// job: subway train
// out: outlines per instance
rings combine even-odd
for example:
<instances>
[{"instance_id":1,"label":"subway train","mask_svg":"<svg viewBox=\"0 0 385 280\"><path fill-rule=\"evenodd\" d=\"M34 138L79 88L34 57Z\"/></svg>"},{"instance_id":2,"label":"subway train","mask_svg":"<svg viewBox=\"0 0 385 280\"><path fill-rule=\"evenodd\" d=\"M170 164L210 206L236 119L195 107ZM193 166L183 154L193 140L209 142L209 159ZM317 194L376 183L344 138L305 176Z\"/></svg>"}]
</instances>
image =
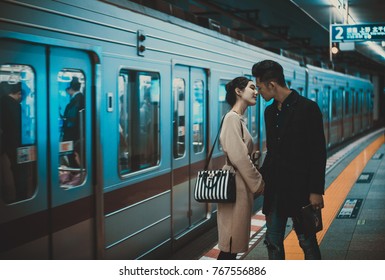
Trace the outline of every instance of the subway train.
<instances>
[{"instance_id":1,"label":"subway train","mask_svg":"<svg viewBox=\"0 0 385 280\"><path fill-rule=\"evenodd\" d=\"M170 17L129 2L116 0L95 1L49 0L5 0L0 2L1 161L0 226L0 259L164 259L216 224L216 204L197 203L193 197L196 173L203 168L209 149L214 148L212 165L219 168L225 160L220 145L212 147L222 116L230 109L225 101L225 84L236 76L251 76L251 67L255 62L265 59L278 60L284 68L287 85L318 103L323 114L325 135L329 149L373 127L373 83L368 80L308 65L183 20ZM257 150L265 151L264 107L268 104L259 97L257 105L248 109L245 118Z\"/></svg>"}]
</instances>

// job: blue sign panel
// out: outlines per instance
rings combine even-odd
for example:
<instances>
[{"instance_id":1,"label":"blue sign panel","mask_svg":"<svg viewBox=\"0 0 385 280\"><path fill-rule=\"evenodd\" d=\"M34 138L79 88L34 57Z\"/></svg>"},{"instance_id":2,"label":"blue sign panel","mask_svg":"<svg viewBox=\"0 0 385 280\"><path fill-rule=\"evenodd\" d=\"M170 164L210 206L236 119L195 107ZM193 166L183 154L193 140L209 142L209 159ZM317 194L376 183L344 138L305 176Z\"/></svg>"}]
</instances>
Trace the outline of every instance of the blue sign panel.
<instances>
[{"instance_id":1,"label":"blue sign panel","mask_svg":"<svg viewBox=\"0 0 385 280\"><path fill-rule=\"evenodd\" d=\"M385 40L385 23L379 23L377 24L357 24L353 25L341 24L331 24L331 38L332 42L370 41Z\"/></svg>"}]
</instances>

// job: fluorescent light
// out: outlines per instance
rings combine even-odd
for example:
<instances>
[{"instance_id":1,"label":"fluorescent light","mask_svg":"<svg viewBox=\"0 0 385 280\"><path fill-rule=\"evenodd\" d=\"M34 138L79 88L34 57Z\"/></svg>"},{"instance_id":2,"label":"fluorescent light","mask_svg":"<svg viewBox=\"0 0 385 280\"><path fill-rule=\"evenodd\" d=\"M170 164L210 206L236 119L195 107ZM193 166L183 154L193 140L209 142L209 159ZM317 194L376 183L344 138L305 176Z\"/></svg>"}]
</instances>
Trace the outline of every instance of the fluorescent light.
<instances>
[{"instance_id":1,"label":"fluorescent light","mask_svg":"<svg viewBox=\"0 0 385 280\"><path fill-rule=\"evenodd\" d=\"M370 42L365 42L366 45L373 51L377 54L383 57L384 59L385 57L385 52L383 48L379 45L378 45L374 42L372 42L368 41Z\"/></svg>"},{"instance_id":2,"label":"fluorescent light","mask_svg":"<svg viewBox=\"0 0 385 280\"><path fill-rule=\"evenodd\" d=\"M332 5L338 9L341 9L343 5L341 4L343 4L343 0L342 1L338 0L329 0Z\"/></svg>"}]
</instances>

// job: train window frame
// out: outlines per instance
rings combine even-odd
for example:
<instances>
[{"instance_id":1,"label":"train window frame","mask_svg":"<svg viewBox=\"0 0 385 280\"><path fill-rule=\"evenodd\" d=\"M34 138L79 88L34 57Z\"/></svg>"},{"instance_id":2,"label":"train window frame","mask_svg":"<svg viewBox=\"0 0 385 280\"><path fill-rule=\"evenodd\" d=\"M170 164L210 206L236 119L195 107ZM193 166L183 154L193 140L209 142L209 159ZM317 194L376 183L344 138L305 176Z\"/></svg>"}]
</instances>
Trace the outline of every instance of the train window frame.
<instances>
[{"instance_id":1,"label":"train window frame","mask_svg":"<svg viewBox=\"0 0 385 280\"><path fill-rule=\"evenodd\" d=\"M332 89L331 94L331 119L334 120L338 118L338 108L337 104L338 100L338 91L336 89Z\"/></svg>"},{"instance_id":2,"label":"train window frame","mask_svg":"<svg viewBox=\"0 0 385 280\"><path fill-rule=\"evenodd\" d=\"M219 129L222 119L231 108L229 104L227 103L226 98L226 84L232 80L230 79L224 79L220 78L218 82L218 122L217 124ZM220 139L218 139L218 149L222 151L222 147L220 143Z\"/></svg>"},{"instance_id":3,"label":"train window frame","mask_svg":"<svg viewBox=\"0 0 385 280\"><path fill-rule=\"evenodd\" d=\"M259 112L258 106L256 105L248 107L250 119L249 123L250 125L249 129L250 135L251 135L253 140L256 140L259 134L258 132L259 132L258 128L257 123ZM258 99L257 102L256 104L258 104Z\"/></svg>"},{"instance_id":4,"label":"train window frame","mask_svg":"<svg viewBox=\"0 0 385 280\"><path fill-rule=\"evenodd\" d=\"M192 100L191 98L192 105L191 109L192 111L191 115L192 119L192 145L194 154L200 154L204 152L206 143L205 144L206 139L205 130L205 97L206 99L205 92L205 81L201 79L195 79L192 83L193 86L191 94ZM200 86L196 86L199 82Z\"/></svg>"},{"instance_id":5,"label":"train window frame","mask_svg":"<svg viewBox=\"0 0 385 280\"><path fill-rule=\"evenodd\" d=\"M337 104L337 119L341 119L343 116L343 109L344 111L343 104L343 94L345 90L345 88L343 87L339 87L336 94L337 98L336 102Z\"/></svg>"},{"instance_id":6,"label":"train window frame","mask_svg":"<svg viewBox=\"0 0 385 280\"><path fill-rule=\"evenodd\" d=\"M9 143L11 151L6 147L4 142L5 136L3 132L9 130L1 123L0 125L2 132L2 136L1 145L5 152L1 154L1 167L2 169L0 181L1 185L1 200L6 204L11 204L20 202L32 198L38 190L37 179L38 174L37 157L37 141L38 137L37 122L37 83L36 81L37 77L36 70L31 65L25 64L1 64L0 69L2 74L0 74L1 87L0 98L1 112L5 112L3 106L10 105L15 102L16 96L10 91L17 90L15 93L20 92L20 100L16 100L20 106L20 120L16 120L19 124L19 134L14 136ZM9 116L14 118L10 111L0 118L1 121ZM18 173L14 175L10 166L12 163L11 158L14 158L14 171ZM9 78L2 79L2 75L9 71ZM24 187L22 188L18 187L21 183ZM7 172L9 176L4 176ZM26 174L30 174L27 179ZM10 98L6 98L7 94Z\"/></svg>"},{"instance_id":7,"label":"train window frame","mask_svg":"<svg viewBox=\"0 0 385 280\"><path fill-rule=\"evenodd\" d=\"M62 68L57 75L57 82L62 84L64 87L58 86L59 90L58 95L59 93L59 111L60 129L58 145L59 145L59 164L58 171L59 185L61 189L65 191L76 188L83 187L85 184L87 177L86 152L86 140L87 136L85 132L86 122L85 115L86 87L85 83L86 79L86 74L82 69L72 68ZM67 117L65 113L70 103L71 105L68 111L72 111L76 108L81 107L76 114L77 115L76 119L79 130L79 139L65 139L63 124L64 125ZM81 97L82 100L77 99L74 105L71 100ZM62 102L67 102L64 107L62 106ZM71 113L70 119L75 119Z\"/></svg>"},{"instance_id":8,"label":"train window frame","mask_svg":"<svg viewBox=\"0 0 385 280\"><path fill-rule=\"evenodd\" d=\"M363 114L369 113L368 112L368 95L367 91L364 91L363 94L363 100L362 104L363 108Z\"/></svg>"},{"instance_id":9,"label":"train window frame","mask_svg":"<svg viewBox=\"0 0 385 280\"><path fill-rule=\"evenodd\" d=\"M349 89L345 89L343 92L344 96L344 113L346 116L350 116L351 114L351 104L350 106L351 100L350 91Z\"/></svg>"},{"instance_id":10,"label":"train window frame","mask_svg":"<svg viewBox=\"0 0 385 280\"><path fill-rule=\"evenodd\" d=\"M330 111L331 111L329 98L331 93L330 94L331 87L328 85L326 85L321 88L322 104L322 110L324 119L324 123L328 122L329 121L329 117Z\"/></svg>"},{"instance_id":11,"label":"train window frame","mask_svg":"<svg viewBox=\"0 0 385 280\"><path fill-rule=\"evenodd\" d=\"M117 163L118 173L121 178L125 178L133 174L159 167L161 160L161 146L160 121L161 115L160 111L161 105L161 76L159 72L128 68L120 68L117 79L117 92L119 105L117 127L117 142L118 152ZM122 85L119 79L122 75L126 77L125 89L121 90ZM127 116L121 120L122 108L122 104L126 106L124 115ZM145 130L145 126L151 129L149 138ZM141 141L141 134L143 137L146 133L145 141ZM139 162L147 158L150 162ZM125 123L121 127L121 121ZM147 143L148 149L144 146ZM147 121L147 126L143 123ZM153 117L149 120L148 116ZM121 142L125 139L125 143ZM138 154L143 151L143 154Z\"/></svg>"},{"instance_id":12,"label":"train window frame","mask_svg":"<svg viewBox=\"0 0 385 280\"><path fill-rule=\"evenodd\" d=\"M173 158L176 159L184 158L186 154L186 113L187 107L186 109L187 104L186 99L186 82L184 78L178 77L173 78L173 102L174 100L173 107ZM179 87L183 82L183 88Z\"/></svg>"},{"instance_id":13,"label":"train window frame","mask_svg":"<svg viewBox=\"0 0 385 280\"><path fill-rule=\"evenodd\" d=\"M361 114L362 107L361 104L361 94L363 90L361 89L355 91L355 115L357 115Z\"/></svg>"}]
</instances>

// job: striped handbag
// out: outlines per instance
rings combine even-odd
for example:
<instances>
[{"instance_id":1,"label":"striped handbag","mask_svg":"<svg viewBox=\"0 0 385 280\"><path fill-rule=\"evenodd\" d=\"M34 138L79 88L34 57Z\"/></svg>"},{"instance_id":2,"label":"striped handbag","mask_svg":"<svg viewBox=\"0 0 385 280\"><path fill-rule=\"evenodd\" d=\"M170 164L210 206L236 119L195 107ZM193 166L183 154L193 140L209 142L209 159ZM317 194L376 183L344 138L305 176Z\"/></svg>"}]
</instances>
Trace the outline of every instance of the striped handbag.
<instances>
[{"instance_id":1,"label":"striped handbag","mask_svg":"<svg viewBox=\"0 0 385 280\"><path fill-rule=\"evenodd\" d=\"M236 194L235 178L235 174L227 170L218 169L220 170L207 170L199 171L198 174L195 187L194 196L195 200L199 202L235 202Z\"/></svg>"},{"instance_id":2,"label":"striped handbag","mask_svg":"<svg viewBox=\"0 0 385 280\"><path fill-rule=\"evenodd\" d=\"M212 156L213 150L215 146L217 141L224 121L224 116L220 125L219 130L206 162L205 166L203 171L199 171L196 181L194 193L194 197L196 201L201 202L210 202L231 203L235 202L236 194L235 173L233 173L228 170L219 169L217 170L207 170L210 161ZM242 130L242 136L243 134L243 128Z\"/></svg>"}]
</instances>

